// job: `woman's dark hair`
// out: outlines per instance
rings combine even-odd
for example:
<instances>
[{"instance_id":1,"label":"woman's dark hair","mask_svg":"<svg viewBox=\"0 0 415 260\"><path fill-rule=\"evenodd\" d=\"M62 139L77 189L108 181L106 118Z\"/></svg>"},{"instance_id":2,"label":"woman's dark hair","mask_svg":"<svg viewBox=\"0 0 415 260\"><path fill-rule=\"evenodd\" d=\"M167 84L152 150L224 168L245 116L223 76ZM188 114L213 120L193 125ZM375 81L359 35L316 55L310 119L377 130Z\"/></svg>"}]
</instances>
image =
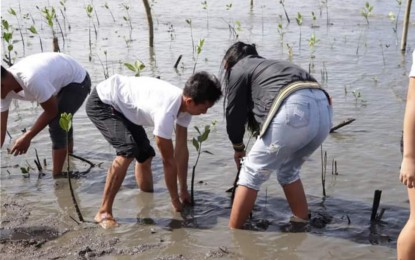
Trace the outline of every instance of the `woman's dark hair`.
<instances>
[{"instance_id":1,"label":"woman's dark hair","mask_svg":"<svg viewBox=\"0 0 415 260\"><path fill-rule=\"evenodd\" d=\"M212 74L208 73L204 71L200 71L192 75L187 81L183 90L183 95L187 96L192 98L195 104L199 104L203 103L207 101L210 102L215 103L221 98L222 94L221 86L220 82L216 76Z\"/></svg>"},{"instance_id":2,"label":"woman's dark hair","mask_svg":"<svg viewBox=\"0 0 415 260\"><path fill-rule=\"evenodd\" d=\"M220 72L219 73L224 90L223 109L225 111L227 99L229 78L232 67L242 59L250 55L258 56L258 52L257 52L255 44L248 44L239 41L230 46L226 52L221 64ZM247 121L248 128L252 133L256 133L259 129L259 126L255 119L251 108L248 108L248 123Z\"/></svg>"}]
</instances>

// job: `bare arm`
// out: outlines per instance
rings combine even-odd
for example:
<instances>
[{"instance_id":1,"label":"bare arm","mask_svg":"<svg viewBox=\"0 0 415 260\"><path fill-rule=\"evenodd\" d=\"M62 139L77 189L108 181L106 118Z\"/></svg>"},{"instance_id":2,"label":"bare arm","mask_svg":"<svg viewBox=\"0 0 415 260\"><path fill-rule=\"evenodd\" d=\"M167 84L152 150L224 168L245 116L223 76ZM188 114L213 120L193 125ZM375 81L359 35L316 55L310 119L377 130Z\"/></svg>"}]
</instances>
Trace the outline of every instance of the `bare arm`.
<instances>
[{"instance_id":1,"label":"bare arm","mask_svg":"<svg viewBox=\"0 0 415 260\"><path fill-rule=\"evenodd\" d=\"M1 112L1 147L3 147L4 142L7 129L8 112L8 109L7 111Z\"/></svg>"},{"instance_id":2,"label":"bare arm","mask_svg":"<svg viewBox=\"0 0 415 260\"><path fill-rule=\"evenodd\" d=\"M187 128L183 127L179 125L176 125L176 138L175 155L177 166L179 186L180 188L180 197L183 203L190 203L190 197L188 192L187 179L188 168L189 152L187 144Z\"/></svg>"},{"instance_id":3,"label":"bare arm","mask_svg":"<svg viewBox=\"0 0 415 260\"><path fill-rule=\"evenodd\" d=\"M182 211L182 206L180 202L177 186L177 167L176 162L174 156L174 150L172 140L163 138L158 136L157 135L155 139L158 147L160 151L163 163L164 174L165 178L165 182L170 194L172 204L176 211Z\"/></svg>"},{"instance_id":4,"label":"bare arm","mask_svg":"<svg viewBox=\"0 0 415 260\"><path fill-rule=\"evenodd\" d=\"M40 116L37 119L31 128L25 132L22 136L17 139L14 146L12 147L11 152L12 154L17 155L26 153L32 139L34 137L42 130L43 130L50 121L57 116L58 112L58 106L57 102L56 97L53 96L46 101L40 104L44 110Z\"/></svg>"},{"instance_id":5,"label":"bare arm","mask_svg":"<svg viewBox=\"0 0 415 260\"><path fill-rule=\"evenodd\" d=\"M415 187L415 78L411 77L409 82L406 106L404 120L404 127L403 125L404 133L404 148L403 157L400 174L400 181L404 184L409 188Z\"/></svg>"}]
</instances>

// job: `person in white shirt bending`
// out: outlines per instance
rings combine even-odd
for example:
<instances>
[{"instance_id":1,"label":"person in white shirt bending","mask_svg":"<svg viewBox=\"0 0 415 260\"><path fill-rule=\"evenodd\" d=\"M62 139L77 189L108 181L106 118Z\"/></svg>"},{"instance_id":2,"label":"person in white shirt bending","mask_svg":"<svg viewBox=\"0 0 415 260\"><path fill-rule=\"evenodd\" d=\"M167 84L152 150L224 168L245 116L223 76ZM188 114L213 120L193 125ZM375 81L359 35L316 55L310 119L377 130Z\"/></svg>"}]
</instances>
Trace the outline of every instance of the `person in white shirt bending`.
<instances>
[{"instance_id":1,"label":"person in white shirt bending","mask_svg":"<svg viewBox=\"0 0 415 260\"><path fill-rule=\"evenodd\" d=\"M56 177L60 175L63 167L68 149L71 154L73 151L73 128L71 128L68 134L69 143L67 143L66 132L60 127L59 123L60 115L65 112L74 115L76 111L80 108L90 91L91 85L91 80L85 68L71 57L62 53L41 53L28 56L19 61L8 69L1 66L1 101L0 105L1 115L1 146L3 146L7 129L7 123L10 105L13 99L38 102L44 110L35 121L31 128L26 130L24 134L17 139L9 152L16 156L27 152L33 138L48 125L52 144L53 176Z\"/></svg>"},{"instance_id":2,"label":"person in white shirt bending","mask_svg":"<svg viewBox=\"0 0 415 260\"><path fill-rule=\"evenodd\" d=\"M187 176L189 152L187 145L187 128L193 115L203 114L219 100L222 95L220 82L215 76L204 72L198 72L191 76L182 89L160 79L149 77L131 77L119 75L114 75L97 85L86 102L86 111L88 116L105 138L114 148L116 152L116 156L108 171L101 206L95 217L96 221L104 228L114 227L118 225L113 216L112 208L115 197L124 179L130 163L135 159L135 175L137 184L143 192L153 192L153 184L151 162L155 154L143 126L152 126L156 144L161 154L166 185L170 194L172 205L176 211L182 211L183 204L191 202L187 186ZM174 146L172 140L173 131L175 131L176 141ZM179 193L177 183L179 182Z\"/></svg>"}]
</instances>

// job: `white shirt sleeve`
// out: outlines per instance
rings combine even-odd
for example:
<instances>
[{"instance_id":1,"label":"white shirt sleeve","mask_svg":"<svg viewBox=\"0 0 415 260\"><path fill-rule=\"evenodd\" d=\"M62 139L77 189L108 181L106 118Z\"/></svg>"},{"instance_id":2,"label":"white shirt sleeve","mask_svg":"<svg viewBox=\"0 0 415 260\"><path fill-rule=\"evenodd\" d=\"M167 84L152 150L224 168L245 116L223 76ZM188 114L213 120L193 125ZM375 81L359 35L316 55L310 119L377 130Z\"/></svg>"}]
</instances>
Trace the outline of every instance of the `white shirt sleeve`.
<instances>
[{"instance_id":1,"label":"white shirt sleeve","mask_svg":"<svg viewBox=\"0 0 415 260\"><path fill-rule=\"evenodd\" d=\"M409 76L410 77L415 77L415 49L412 54L412 65L411 70Z\"/></svg>"}]
</instances>

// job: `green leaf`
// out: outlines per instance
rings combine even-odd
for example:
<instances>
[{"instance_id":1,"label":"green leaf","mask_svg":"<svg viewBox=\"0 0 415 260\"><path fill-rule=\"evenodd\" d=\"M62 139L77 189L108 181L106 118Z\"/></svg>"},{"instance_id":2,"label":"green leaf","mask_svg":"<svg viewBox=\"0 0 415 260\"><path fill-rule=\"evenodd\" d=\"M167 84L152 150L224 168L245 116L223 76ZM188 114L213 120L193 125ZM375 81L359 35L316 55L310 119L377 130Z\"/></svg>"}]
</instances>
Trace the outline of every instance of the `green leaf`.
<instances>
[{"instance_id":1,"label":"green leaf","mask_svg":"<svg viewBox=\"0 0 415 260\"><path fill-rule=\"evenodd\" d=\"M60 126L64 131L69 132L70 128L71 130L72 122L72 114L70 113L62 113L59 122Z\"/></svg>"},{"instance_id":2,"label":"green leaf","mask_svg":"<svg viewBox=\"0 0 415 260\"><path fill-rule=\"evenodd\" d=\"M126 63L123 64L129 69L134 72L136 72L136 69L132 64Z\"/></svg>"},{"instance_id":3,"label":"green leaf","mask_svg":"<svg viewBox=\"0 0 415 260\"><path fill-rule=\"evenodd\" d=\"M202 142L206 141L209 135L210 131L208 128L207 131L206 129L202 135L201 134L200 142Z\"/></svg>"},{"instance_id":4,"label":"green leaf","mask_svg":"<svg viewBox=\"0 0 415 260\"><path fill-rule=\"evenodd\" d=\"M214 154L209 151L205 150L202 152L207 153L211 155L212 155Z\"/></svg>"},{"instance_id":5,"label":"green leaf","mask_svg":"<svg viewBox=\"0 0 415 260\"><path fill-rule=\"evenodd\" d=\"M199 134L200 136L201 133L198 127L196 126L194 126L194 127Z\"/></svg>"},{"instance_id":6,"label":"green leaf","mask_svg":"<svg viewBox=\"0 0 415 260\"><path fill-rule=\"evenodd\" d=\"M20 167L22 173L25 174L29 173L28 169L30 168Z\"/></svg>"},{"instance_id":7,"label":"green leaf","mask_svg":"<svg viewBox=\"0 0 415 260\"><path fill-rule=\"evenodd\" d=\"M12 8L11 8L8 10L9 14L10 14L14 16L16 16L16 13L14 9Z\"/></svg>"},{"instance_id":8,"label":"green leaf","mask_svg":"<svg viewBox=\"0 0 415 260\"><path fill-rule=\"evenodd\" d=\"M29 28L28 29L29 31L34 34L37 34L37 30L36 29L33 25Z\"/></svg>"},{"instance_id":9,"label":"green leaf","mask_svg":"<svg viewBox=\"0 0 415 260\"><path fill-rule=\"evenodd\" d=\"M9 30L9 24L7 20L2 19L2 25L5 30Z\"/></svg>"},{"instance_id":10,"label":"green leaf","mask_svg":"<svg viewBox=\"0 0 415 260\"><path fill-rule=\"evenodd\" d=\"M194 137L192 141L193 145L198 152L199 150L199 146L200 148L199 143Z\"/></svg>"}]
</instances>

